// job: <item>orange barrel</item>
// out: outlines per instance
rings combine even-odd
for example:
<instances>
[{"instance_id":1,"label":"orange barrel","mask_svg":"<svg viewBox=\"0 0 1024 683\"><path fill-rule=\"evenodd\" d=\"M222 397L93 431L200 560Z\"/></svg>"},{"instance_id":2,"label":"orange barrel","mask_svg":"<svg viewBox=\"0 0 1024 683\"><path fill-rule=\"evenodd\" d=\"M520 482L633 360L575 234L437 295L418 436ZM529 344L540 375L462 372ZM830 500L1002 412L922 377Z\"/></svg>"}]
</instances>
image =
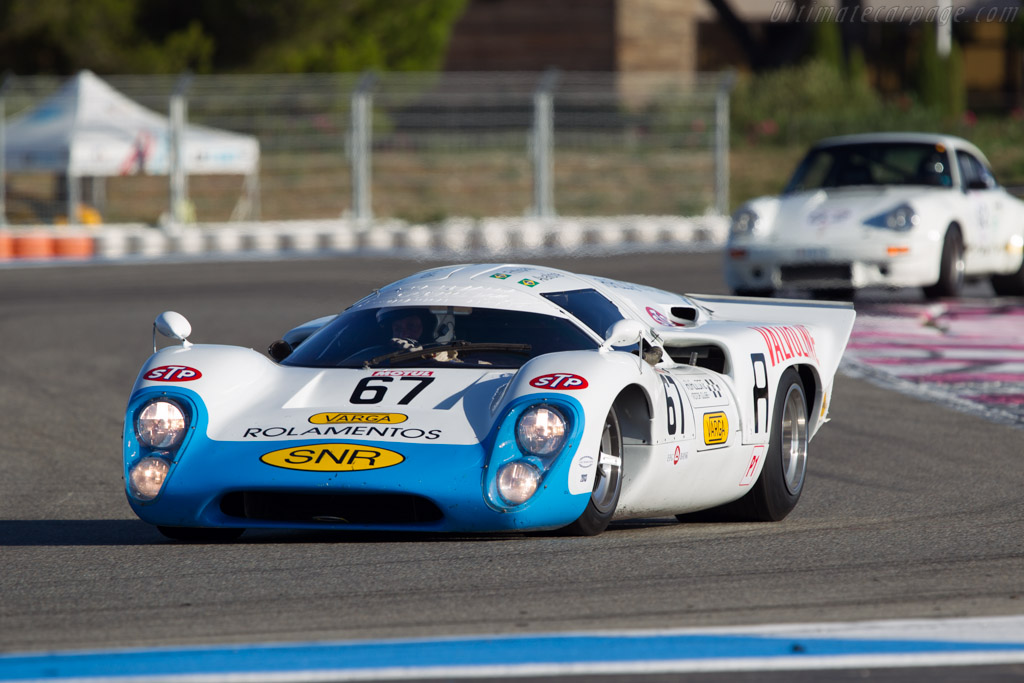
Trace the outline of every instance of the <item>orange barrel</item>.
<instances>
[{"instance_id":1,"label":"orange barrel","mask_svg":"<svg viewBox=\"0 0 1024 683\"><path fill-rule=\"evenodd\" d=\"M0 231L0 261L10 259L13 257L14 250L13 249L13 238L9 231Z\"/></svg>"},{"instance_id":2,"label":"orange barrel","mask_svg":"<svg viewBox=\"0 0 1024 683\"><path fill-rule=\"evenodd\" d=\"M30 232L13 236L13 254L15 258L32 259L45 259L54 257L54 239L51 234L43 232Z\"/></svg>"},{"instance_id":3,"label":"orange barrel","mask_svg":"<svg viewBox=\"0 0 1024 683\"><path fill-rule=\"evenodd\" d=\"M75 258L84 259L93 257L95 250L94 239L91 235L81 234L69 234L57 236L54 240L54 255L61 258Z\"/></svg>"}]
</instances>

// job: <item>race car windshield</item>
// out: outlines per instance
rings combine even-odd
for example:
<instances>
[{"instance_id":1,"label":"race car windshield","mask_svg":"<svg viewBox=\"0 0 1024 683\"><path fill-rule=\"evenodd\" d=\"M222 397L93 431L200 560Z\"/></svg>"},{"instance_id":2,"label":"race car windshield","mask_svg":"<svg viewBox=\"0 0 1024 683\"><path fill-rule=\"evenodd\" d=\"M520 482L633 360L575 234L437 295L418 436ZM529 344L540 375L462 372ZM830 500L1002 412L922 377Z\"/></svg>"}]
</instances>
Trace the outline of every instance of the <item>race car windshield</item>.
<instances>
[{"instance_id":1,"label":"race car windshield","mask_svg":"<svg viewBox=\"0 0 1024 683\"><path fill-rule=\"evenodd\" d=\"M788 194L811 190L849 187L899 185L919 185L945 187L952 187L949 156L945 147L938 144L894 142L878 142L830 146L812 149L798 166L784 192Z\"/></svg>"},{"instance_id":2,"label":"race car windshield","mask_svg":"<svg viewBox=\"0 0 1024 683\"><path fill-rule=\"evenodd\" d=\"M282 361L283 365L310 367L359 367L420 366L517 368L531 358L556 351L597 349L600 344L571 321L555 316L536 313L472 307L445 307L409 306L358 310L344 313L299 345L292 354Z\"/></svg>"}]
</instances>

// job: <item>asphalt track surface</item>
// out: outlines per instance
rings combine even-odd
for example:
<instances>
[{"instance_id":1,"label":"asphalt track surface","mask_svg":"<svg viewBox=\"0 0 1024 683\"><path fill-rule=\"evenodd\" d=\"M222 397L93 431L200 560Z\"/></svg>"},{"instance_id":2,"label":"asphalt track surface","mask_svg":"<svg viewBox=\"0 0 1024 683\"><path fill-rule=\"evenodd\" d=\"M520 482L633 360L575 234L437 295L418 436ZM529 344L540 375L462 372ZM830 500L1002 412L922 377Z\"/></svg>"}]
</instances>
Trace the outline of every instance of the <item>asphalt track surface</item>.
<instances>
[{"instance_id":1,"label":"asphalt track surface","mask_svg":"<svg viewBox=\"0 0 1024 683\"><path fill-rule=\"evenodd\" d=\"M169 542L134 516L125 500L121 482L120 439L123 409L139 366L151 352L151 320L162 310L178 310L192 321L194 342L236 344L259 349L302 321L339 310L375 287L435 263L361 258L323 260L123 265L0 269L0 653L124 647L583 631L1024 614L1024 499L1022 495L1021 430L839 375L831 410L832 420L813 441L806 489L794 514L777 524L705 524L662 519L617 524L595 538L561 538L548 535L436 536L248 532L234 545L188 545ZM533 259L539 263L681 291L724 293L719 257L713 254L633 254L601 259ZM977 669L972 674L996 680L1024 676L1024 665ZM699 680L766 680L763 676L708 676Z\"/></svg>"}]
</instances>

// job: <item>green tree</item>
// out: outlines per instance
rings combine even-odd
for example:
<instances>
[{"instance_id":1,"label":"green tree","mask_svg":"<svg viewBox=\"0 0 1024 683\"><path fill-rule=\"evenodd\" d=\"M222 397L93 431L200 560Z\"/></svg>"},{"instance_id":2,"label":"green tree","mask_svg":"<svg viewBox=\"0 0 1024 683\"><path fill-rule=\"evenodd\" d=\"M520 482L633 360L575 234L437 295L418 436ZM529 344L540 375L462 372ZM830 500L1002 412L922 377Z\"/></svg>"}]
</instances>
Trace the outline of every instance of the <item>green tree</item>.
<instances>
[{"instance_id":1,"label":"green tree","mask_svg":"<svg viewBox=\"0 0 1024 683\"><path fill-rule=\"evenodd\" d=\"M934 24L923 25L916 66L916 87L918 98L922 105L932 108L948 117L957 117L964 113L966 102L966 89L964 79L962 54L958 44L954 39L949 56L943 57L937 54L936 28Z\"/></svg>"},{"instance_id":2,"label":"green tree","mask_svg":"<svg viewBox=\"0 0 1024 683\"><path fill-rule=\"evenodd\" d=\"M462 15L466 0L0 0L0 68L23 74L46 73L69 74L85 67L101 73L173 73L188 69L198 72L277 72L383 70L432 70L441 67L453 24Z\"/></svg>"}]
</instances>

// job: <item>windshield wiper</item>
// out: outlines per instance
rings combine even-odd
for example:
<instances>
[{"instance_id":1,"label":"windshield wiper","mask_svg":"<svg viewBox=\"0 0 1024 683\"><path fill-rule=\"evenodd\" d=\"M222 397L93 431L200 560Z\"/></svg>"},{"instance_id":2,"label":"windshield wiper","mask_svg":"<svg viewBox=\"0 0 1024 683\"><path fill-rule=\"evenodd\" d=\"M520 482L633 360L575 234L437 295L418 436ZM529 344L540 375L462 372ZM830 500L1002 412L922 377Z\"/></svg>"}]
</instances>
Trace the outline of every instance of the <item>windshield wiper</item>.
<instances>
[{"instance_id":1,"label":"windshield wiper","mask_svg":"<svg viewBox=\"0 0 1024 683\"><path fill-rule=\"evenodd\" d=\"M467 352L484 351L501 351L528 355L532 348L531 344L522 344L491 342L480 342L476 343L461 340L457 340L446 344L409 351L401 350L378 356L365 361L363 367L368 368L386 361L393 363L405 361L432 355L447 351Z\"/></svg>"}]
</instances>

